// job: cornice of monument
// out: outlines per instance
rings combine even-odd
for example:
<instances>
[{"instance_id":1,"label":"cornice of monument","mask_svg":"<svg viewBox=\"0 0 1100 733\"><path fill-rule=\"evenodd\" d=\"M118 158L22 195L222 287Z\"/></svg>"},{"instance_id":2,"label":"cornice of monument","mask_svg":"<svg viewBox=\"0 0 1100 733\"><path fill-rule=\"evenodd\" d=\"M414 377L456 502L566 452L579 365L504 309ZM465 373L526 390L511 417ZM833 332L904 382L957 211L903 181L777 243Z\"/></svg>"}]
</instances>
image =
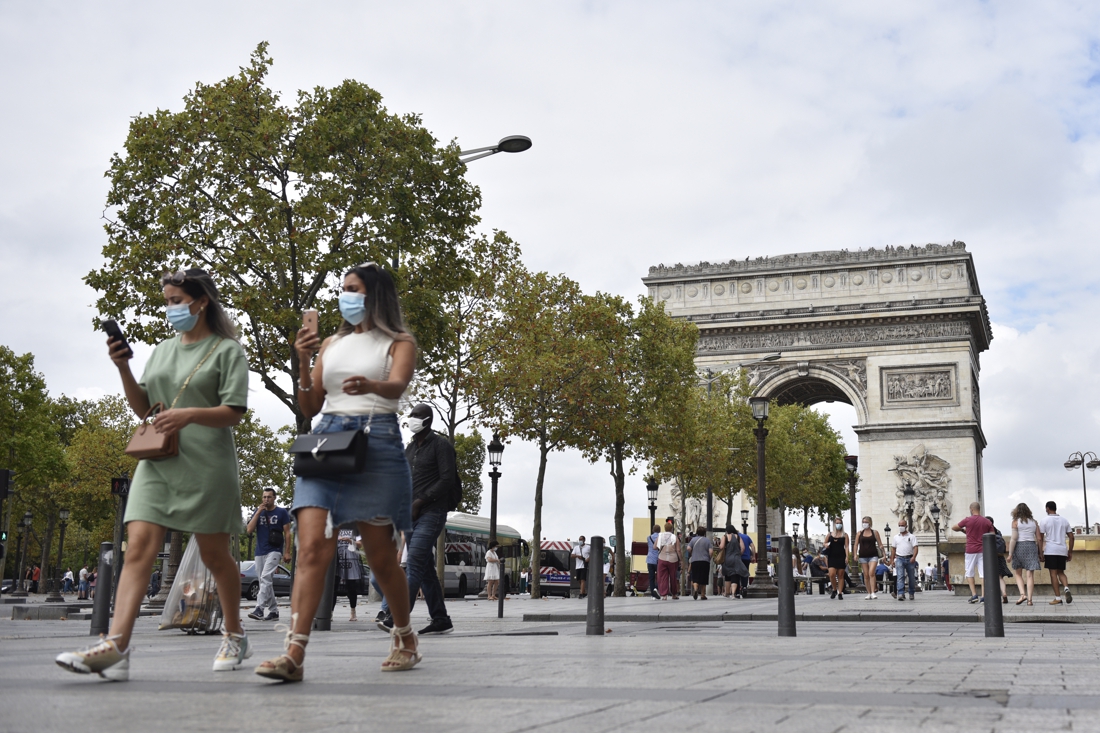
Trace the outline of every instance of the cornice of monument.
<instances>
[{"instance_id":1,"label":"cornice of monument","mask_svg":"<svg viewBox=\"0 0 1100 733\"><path fill-rule=\"evenodd\" d=\"M649 268L649 276L642 278L645 283L689 277L734 276L812 269L819 270L899 264L932 260L957 259L961 256L970 259L964 242L954 241L949 244L930 243L922 246L871 248L855 251L839 250L799 253L733 260L723 263L702 262L697 264L656 265Z\"/></svg>"}]
</instances>

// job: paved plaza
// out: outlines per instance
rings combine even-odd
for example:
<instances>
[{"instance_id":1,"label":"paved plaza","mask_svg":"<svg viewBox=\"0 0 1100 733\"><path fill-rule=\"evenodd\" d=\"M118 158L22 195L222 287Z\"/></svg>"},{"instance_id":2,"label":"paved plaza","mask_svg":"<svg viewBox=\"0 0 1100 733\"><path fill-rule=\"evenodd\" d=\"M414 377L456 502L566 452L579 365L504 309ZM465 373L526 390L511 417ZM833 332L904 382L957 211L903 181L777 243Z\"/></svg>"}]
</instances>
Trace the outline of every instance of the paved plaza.
<instances>
[{"instance_id":1,"label":"paved plaza","mask_svg":"<svg viewBox=\"0 0 1100 733\"><path fill-rule=\"evenodd\" d=\"M456 633L422 639L424 663L409 673L380 674L389 638L370 623L378 604L360 605L362 621L350 623L345 604L338 605L332 632L314 632L301 685L276 685L251 674L255 664L280 652L282 637L267 624L247 622L256 653L242 671L214 674L210 669L218 638L157 631L154 617L137 621L130 682L113 684L64 672L51 661L58 652L88 643L88 621L0 621L0 731L172 731L393 730L594 731L674 729L760 731L782 728L829 731L984 730L1100 730L1100 624L1066 621L1098 610L1091 599L1076 600L1059 623L1045 612L1031 621L1006 624L1004 639L986 639L982 622L927 620L948 615L933 606L978 613L962 599L932 592L909 607L910 621L875 620L867 612L858 622L802 621L796 638L777 638L775 621L713 621L714 608L774 607L775 601L607 599L608 619L674 605L685 620L608 621L606 637L586 637L584 624L576 621L523 621L537 615L576 616L584 612L584 600L508 600L505 620L496 619L496 603L469 601L450 603ZM829 607L873 605L854 596L841 601L799 598L799 612L825 615Z\"/></svg>"}]
</instances>

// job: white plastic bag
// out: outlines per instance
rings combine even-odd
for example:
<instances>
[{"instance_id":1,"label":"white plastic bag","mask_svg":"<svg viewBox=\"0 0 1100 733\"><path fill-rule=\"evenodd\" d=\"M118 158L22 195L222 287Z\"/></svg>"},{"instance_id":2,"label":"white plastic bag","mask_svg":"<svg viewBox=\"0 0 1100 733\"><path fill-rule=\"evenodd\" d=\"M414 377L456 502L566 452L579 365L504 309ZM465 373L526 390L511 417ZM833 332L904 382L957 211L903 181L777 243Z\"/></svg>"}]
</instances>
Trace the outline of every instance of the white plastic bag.
<instances>
[{"instance_id":1,"label":"white plastic bag","mask_svg":"<svg viewBox=\"0 0 1100 733\"><path fill-rule=\"evenodd\" d=\"M213 576L202 562L197 541L193 535L184 552L160 620L159 630L179 628L190 634L201 633L213 634L220 629L222 616Z\"/></svg>"}]
</instances>

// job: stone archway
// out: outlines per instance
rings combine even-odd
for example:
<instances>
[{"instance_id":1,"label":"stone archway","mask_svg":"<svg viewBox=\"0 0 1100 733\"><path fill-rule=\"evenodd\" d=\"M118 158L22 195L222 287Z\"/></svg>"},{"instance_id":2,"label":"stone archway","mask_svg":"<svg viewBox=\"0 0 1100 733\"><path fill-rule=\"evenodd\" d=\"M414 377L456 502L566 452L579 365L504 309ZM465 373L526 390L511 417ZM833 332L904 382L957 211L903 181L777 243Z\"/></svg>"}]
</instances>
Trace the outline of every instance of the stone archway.
<instances>
[{"instance_id":1,"label":"stone archway","mask_svg":"<svg viewBox=\"0 0 1100 733\"><path fill-rule=\"evenodd\" d=\"M848 251L828 251L693 265L655 266L644 279L650 297L663 303L672 316L693 320L701 330L696 361L700 367L731 368L779 353L778 359L744 366L755 393L786 403L846 402L856 409L863 513L873 516L876 527L897 523L901 486L910 482L919 496L914 518L918 534L929 536L928 508L934 501L942 507L941 531L962 516L959 512L974 500L982 501L982 453L986 444L980 423L979 356L992 339L986 306L979 289L972 257L961 241L948 244Z\"/></svg>"}]
</instances>

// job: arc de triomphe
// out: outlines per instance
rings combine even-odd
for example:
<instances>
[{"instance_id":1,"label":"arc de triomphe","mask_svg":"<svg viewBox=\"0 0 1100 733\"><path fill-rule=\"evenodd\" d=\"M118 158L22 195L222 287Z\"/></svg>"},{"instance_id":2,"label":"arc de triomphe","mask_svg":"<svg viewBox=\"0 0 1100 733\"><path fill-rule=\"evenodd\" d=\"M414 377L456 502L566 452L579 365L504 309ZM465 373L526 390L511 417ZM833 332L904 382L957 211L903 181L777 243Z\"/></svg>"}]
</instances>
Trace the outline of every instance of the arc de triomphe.
<instances>
[{"instance_id":1,"label":"arc de triomphe","mask_svg":"<svg viewBox=\"0 0 1100 733\"><path fill-rule=\"evenodd\" d=\"M745 367L755 394L774 398L779 404L841 401L854 406L857 417L861 514L873 516L875 528L897 524L903 483L911 482L917 494L914 523L917 534L930 539L933 527L928 509L934 501L941 507L941 537L952 523L967 515L969 502L982 499L982 453L986 444L980 421L979 354L988 348L992 336L986 306L979 289L972 258L962 242L848 251L827 251L693 265L655 266L644 279L650 297L660 301L672 315L693 320L701 330L696 361L700 368L726 369L779 352L780 359Z\"/></svg>"}]
</instances>

